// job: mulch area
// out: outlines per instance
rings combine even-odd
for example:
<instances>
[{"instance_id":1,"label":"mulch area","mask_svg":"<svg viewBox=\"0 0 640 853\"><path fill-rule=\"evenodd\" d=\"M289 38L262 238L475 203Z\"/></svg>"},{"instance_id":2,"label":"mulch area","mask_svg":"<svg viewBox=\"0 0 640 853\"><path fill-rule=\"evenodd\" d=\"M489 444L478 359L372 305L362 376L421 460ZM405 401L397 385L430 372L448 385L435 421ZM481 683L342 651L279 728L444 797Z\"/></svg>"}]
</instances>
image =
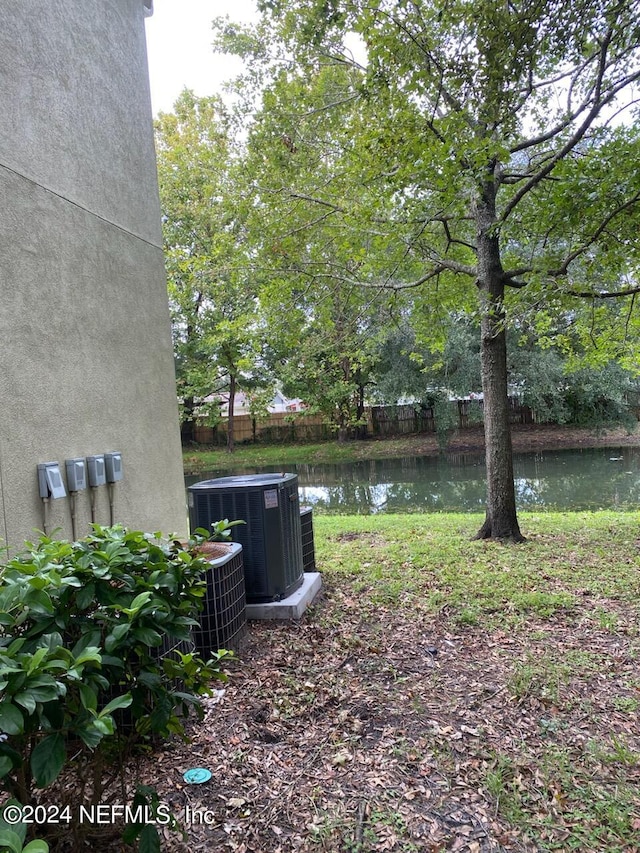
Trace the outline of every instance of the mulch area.
<instances>
[{"instance_id":1,"label":"mulch area","mask_svg":"<svg viewBox=\"0 0 640 853\"><path fill-rule=\"evenodd\" d=\"M321 602L298 624L253 623L243 652L224 691L208 701L205 720L192 726L190 744L169 743L140 768L179 817L187 815L186 838L166 831L166 851L229 851L244 853L411 851L465 851L477 853L546 850L504 819L486 781L509 769L504 783L530 802L539 825L538 839L547 837L559 851L580 822L567 779L548 765L549 747L570 758L588 781L597 771L599 784L617 789L616 762L593 760L588 745L617 737L625 743L638 734L634 717L625 712L619 696L636 697L638 641L633 628L637 615L621 603L589 601L589 609L615 610L616 633L597 626L585 613L531 618L515 632L466 626L461 631L448 622L446 610L436 617L419 610L370 609L347 589L328 587ZM185 769L198 766L210 769L214 778L203 786L184 784ZM561 665L579 651L584 666L568 676ZM550 680L530 662L543 659L556 675ZM572 845L566 850L609 850Z\"/></svg>"}]
</instances>

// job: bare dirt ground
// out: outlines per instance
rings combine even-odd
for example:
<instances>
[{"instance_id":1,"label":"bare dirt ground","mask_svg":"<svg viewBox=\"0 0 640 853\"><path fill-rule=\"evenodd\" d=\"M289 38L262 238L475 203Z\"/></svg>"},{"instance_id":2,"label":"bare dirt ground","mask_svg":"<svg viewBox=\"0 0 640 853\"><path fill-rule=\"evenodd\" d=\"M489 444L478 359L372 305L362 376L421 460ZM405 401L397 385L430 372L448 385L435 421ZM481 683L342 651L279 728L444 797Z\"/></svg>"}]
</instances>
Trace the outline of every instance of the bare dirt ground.
<instances>
[{"instance_id":1,"label":"bare dirt ground","mask_svg":"<svg viewBox=\"0 0 640 853\"><path fill-rule=\"evenodd\" d=\"M548 425L531 425L513 424L512 429L513 450L518 451L535 451L606 446L616 447L621 446L640 446L640 430L631 433L620 427L599 431L583 428ZM457 430L452 436L447 446L447 452L480 451L484 449L484 435L482 427L472 427L464 430ZM415 450L416 455L426 455L439 452L437 440L434 435L420 435L412 438L412 446Z\"/></svg>"}]
</instances>

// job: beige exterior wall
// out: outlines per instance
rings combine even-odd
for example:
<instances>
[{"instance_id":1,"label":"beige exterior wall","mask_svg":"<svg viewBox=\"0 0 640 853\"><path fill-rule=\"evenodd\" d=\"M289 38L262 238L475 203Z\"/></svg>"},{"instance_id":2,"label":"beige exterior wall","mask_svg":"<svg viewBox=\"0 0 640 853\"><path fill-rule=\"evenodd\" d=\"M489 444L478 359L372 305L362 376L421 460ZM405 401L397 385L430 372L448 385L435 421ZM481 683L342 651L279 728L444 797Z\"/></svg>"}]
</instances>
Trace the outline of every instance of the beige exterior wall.
<instances>
[{"instance_id":1,"label":"beige exterior wall","mask_svg":"<svg viewBox=\"0 0 640 853\"><path fill-rule=\"evenodd\" d=\"M116 450L123 454L124 480L116 486L115 519L140 530L185 533L186 517L173 364L163 258L145 42L143 0L50 0L46 4L0 0L0 199L0 535L14 551L43 526L43 506L38 494L37 463L64 460ZM51 501L50 528L61 528L59 535L71 537L69 499ZM87 532L90 519L88 492L78 496L78 536ZM106 486L97 492L97 522L110 523Z\"/></svg>"}]
</instances>

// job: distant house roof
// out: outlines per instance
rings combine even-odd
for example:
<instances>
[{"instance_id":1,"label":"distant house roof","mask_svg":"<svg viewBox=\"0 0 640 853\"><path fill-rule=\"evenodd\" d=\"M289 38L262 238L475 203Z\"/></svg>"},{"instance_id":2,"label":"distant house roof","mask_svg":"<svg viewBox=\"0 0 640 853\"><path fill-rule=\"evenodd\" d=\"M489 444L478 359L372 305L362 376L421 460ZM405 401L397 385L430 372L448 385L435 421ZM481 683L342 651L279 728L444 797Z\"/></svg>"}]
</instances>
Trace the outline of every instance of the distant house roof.
<instances>
[{"instance_id":1,"label":"distant house roof","mask_svg":"<svg viewBox=\"0 0 640 853\"><path fill-rule=\"evenodd\" d=\"M293 399L286 398L280 391L276 391L272 401L267 407L267 411L273 414L278 413L295 412L302 411L307 408L303 401L297 398ZM220 415L224 418L228 417L228 412L229 396L228 392L221 392L216 394L212 394L205 398L203 402L211 404L218 404L220 407ZM249 414L251 399L242 391L237 391L234 400L234 414L238 416Z\"/></svg>"}]
</instances>

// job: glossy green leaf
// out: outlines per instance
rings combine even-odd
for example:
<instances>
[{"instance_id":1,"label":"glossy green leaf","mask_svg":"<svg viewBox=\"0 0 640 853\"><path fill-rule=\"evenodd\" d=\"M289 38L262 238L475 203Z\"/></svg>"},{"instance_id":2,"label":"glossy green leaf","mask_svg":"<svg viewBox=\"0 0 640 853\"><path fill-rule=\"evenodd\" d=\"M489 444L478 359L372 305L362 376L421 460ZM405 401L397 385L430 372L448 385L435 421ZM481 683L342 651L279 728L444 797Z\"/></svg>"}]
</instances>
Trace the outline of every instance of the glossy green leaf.
<instances>
[{"instance_id":1,"label":"glossy green leaf","mask_svg":"<svg viewBox=\"0 0 640 853\"><path fill-rule=\"evenodd\" d=\"M159 834L155 826L151 824L146 824L140 833L138 851L140 853L160 853L161 849Z\"/></svg>"},{"instance_id":2,"label":"glossy green leaf","mask_svg":"<svg viewBox=\"0 0 640 853\"><path fill-rule=\"evenodd\" d=\"M49 845L43 840L37 839L30 842L27 846L23 848L22 853L49 853Z\"/></svg>"},{"instance_id":3,"label":"glossy green leaf","mask_svg":"<svg viewBox=\"0 0 640 853\"><path fill-rule=\"evenodd\" d=\"M78 687L81 702L84 708L88 710L95 711L97 708L97 695L95 690L88 684L80 683Z\"/></svg>"},{"instance_id":4,"label":"glossy green leaf","mask_svg":"<svg viewBox=\"0 0 640 853\"><path fill-rule=\"evenodd\" d=\"M129 707L132 703L133 699L130 693L112 699L100 712L98 717L102 717L111 714L115 710Z\"/></svg>"},{"instance_id":5,"label":"glossy green leaf","mask_svg":"<svg viewBox=\"0 0 640 853\"><path fill-rule=\"evenodd\" d=\"M10 735L16 735L22 733L24 729L24 720L23 715L19 708L5 700L0 703L0 731Z\"/></svg>"},{"instance_id":6,"label":"glossy green leaf","mask_svg":"<svg viewBox=\"0 0 640 853\"><path fill-rule=\"evenodd\" d=\"M46 737L37 744L31 755L30 765L37 787L48 787L58 776L63 767L66 756L65 738L60 732Z\"/></svg>"},{"instance_id":7,"label":"glossy green leaf","mask_svg":"<svg viewBox=\"0 0 640 853\"><path fill-rule=\"evenodd\" d=\"M6 848L13 853L22 853L23 847L22 839L15 829L9 827L5 826L0 826L0 848Z\"/></svg>"}]
</instances>

